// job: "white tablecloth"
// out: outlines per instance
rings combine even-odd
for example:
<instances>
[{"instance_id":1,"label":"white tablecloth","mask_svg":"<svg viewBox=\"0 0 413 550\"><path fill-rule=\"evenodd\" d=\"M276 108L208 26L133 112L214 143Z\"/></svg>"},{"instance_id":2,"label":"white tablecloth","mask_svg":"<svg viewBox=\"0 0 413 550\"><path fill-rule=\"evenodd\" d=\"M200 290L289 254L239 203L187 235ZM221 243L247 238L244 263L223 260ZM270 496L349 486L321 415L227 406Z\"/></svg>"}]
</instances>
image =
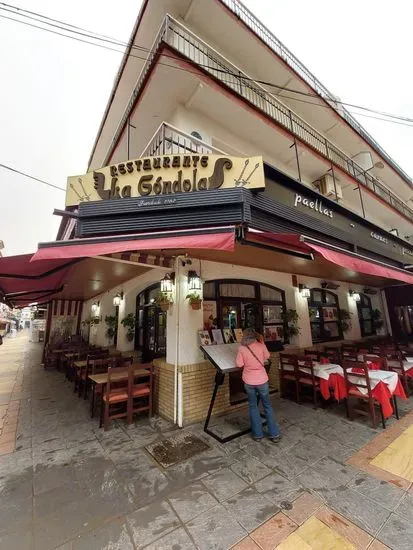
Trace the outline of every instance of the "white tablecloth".
<instances>
[{"instance_id":1,"label":"white tablecloth","mask_svg":"<svg viewBox=\"0 0 413 550\"><path fill-rule=\"evenodd\" d=\"M371 388L373 390L379 382L384 382L388 387L392 395L396 388L398 381L398 377L397 373L388 371L380 370L370 370L369 373ZM351 371L347 371L349 375L349 381L354 383L361 384L365 385L365 378L361 376L350 374ZM368 393L367 388L360 387L358 386L357 388L361 393L366 394Z\"/></svg>"}]
</instances>

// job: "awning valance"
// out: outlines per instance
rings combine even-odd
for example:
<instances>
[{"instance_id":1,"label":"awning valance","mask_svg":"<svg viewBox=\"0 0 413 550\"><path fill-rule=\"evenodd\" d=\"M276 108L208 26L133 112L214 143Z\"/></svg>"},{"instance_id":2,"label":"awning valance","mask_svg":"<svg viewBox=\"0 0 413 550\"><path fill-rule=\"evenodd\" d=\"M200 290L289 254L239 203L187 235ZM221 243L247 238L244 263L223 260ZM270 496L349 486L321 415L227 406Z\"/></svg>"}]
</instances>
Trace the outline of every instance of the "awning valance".
<instances>
[{"instance_id":1,"label":"awning valance","mask_svg":"<svg viewBox=\"0 0 413 550\"><path fill-rule=\"evenodd\" d=\"M128 251L153 250L206 249L224 251L232 251L234 247L235 237L233 228L231 231L171 235L171 233L154 235L137 235L127 240L89 239L85 242L81 239L76 239L59 243L52 243L49 247L40 248L33 256L31 261L36 263L37 261L71 259L100 256Z\"/></svg>"}]
</instances>

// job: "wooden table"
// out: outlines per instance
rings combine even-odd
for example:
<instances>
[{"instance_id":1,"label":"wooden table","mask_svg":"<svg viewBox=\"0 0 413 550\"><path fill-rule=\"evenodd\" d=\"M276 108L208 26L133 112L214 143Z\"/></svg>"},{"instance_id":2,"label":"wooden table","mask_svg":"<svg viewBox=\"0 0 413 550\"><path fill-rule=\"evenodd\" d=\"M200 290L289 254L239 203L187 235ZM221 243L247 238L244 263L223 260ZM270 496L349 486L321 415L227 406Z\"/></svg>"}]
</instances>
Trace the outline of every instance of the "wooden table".
<instances>
[{"instance_id":1,"label":"wooden table","mask_svg":"<svg viewBox=\"0 0 413 550\"><path fill-rule=\"evenodd\" d=\"M96 386L101 386L101 391L100 393L103 398L104 389L108 381L108 372L104 373L92 374L87 377L92 383L91 417L94 417L95 402ZM123 381L128 379L128 368L125 368L116 372L111 375L111 381L116 382ZM151 374L148 369L142 369L140 364L133 364L134 372L135 376L141 375L142 376ZM103 403L100 405L103 406Z\"/></svg>"}]
</instances>

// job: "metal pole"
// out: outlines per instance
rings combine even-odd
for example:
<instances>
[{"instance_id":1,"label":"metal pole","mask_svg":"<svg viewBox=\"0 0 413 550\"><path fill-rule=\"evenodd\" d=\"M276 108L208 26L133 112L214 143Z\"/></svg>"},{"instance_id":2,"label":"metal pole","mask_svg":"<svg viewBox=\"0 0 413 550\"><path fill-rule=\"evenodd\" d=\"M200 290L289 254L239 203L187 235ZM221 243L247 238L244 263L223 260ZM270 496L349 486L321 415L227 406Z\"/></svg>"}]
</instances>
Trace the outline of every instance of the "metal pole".
<instances>
[{"instance_id":1,"label":"metal pole","mask_svg":"<svg viewBox=\"0 0 413 550\"><path fill-rule=\"evenodd\" d=\"M295 153L297 166L298 174L298 179L301 183L301 174L299 160L297 144L296 139L294 136L294 141L292 145L290 146L290 150L293 146L295 149Z\"/></svg>"},{"instance_id":2,"label":"metal pole","mask_svg":"<svg viewBox=\"0 0 413 550\"><path fill-rule=\"evenodd\" d=\"M335 174L333 165L331 162L331 169L330 169L332 174L334 186L335 194L336 198L336 202L338 202L338 198L336 182Z\"/></svg>"},{"instance_id":3,"label":"metal pole","mask_svg":"<svg viewBox=\"0 0 413 550\"><path fill-rule=\"evenodd\" d=\"M129 161L130 157L130 119L128 116L127 127L127 158Z\"/></svg>"}]
</instances>

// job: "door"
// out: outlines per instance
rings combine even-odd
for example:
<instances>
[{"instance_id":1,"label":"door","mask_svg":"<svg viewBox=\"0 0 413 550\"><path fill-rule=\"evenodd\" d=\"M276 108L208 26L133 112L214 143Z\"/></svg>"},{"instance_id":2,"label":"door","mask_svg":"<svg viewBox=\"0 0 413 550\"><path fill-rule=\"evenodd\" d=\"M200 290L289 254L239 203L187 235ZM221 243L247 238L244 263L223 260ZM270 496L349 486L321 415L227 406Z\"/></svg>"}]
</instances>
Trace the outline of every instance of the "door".
<instances>
[{"instance_id":1,"label":"door","mask_svg":"<svg viewBox=\"0 0 413 550\"><path fill-rule=\"evenodd\" d=\"M154 305L150 305L145 308L143 317L142 336L142 362L149 362L158 357L164 357L166 354L166 312L164 312L158 307Z\"/></svg>"}]
</instances>

